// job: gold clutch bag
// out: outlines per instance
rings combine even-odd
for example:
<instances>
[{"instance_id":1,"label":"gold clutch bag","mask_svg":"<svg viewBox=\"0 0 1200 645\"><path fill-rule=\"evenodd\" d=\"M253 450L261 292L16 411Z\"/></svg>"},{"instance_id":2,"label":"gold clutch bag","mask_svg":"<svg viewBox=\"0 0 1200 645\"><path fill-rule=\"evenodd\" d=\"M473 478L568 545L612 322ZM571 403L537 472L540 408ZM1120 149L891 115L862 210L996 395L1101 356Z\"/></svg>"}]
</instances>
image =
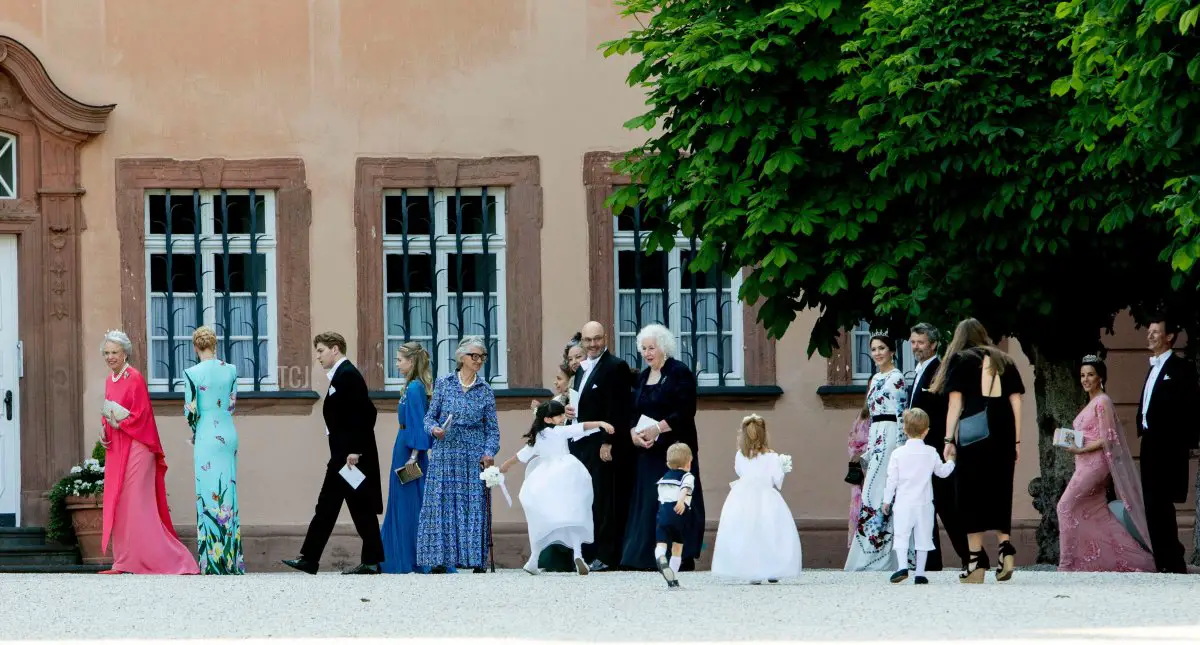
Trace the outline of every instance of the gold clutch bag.
<instances>
[{"instance_id":1,"label":"gold clutch bag","mask_svg":"<svg viewBox=\"0 0 1200 645\"><path fill-rule=\"evenodd\" d=\"M401 483L402 484L406 484L421 477L423 474L417 462L407 463L404 467L396 469L396 473Z\"/></svg>"}]
</instances>

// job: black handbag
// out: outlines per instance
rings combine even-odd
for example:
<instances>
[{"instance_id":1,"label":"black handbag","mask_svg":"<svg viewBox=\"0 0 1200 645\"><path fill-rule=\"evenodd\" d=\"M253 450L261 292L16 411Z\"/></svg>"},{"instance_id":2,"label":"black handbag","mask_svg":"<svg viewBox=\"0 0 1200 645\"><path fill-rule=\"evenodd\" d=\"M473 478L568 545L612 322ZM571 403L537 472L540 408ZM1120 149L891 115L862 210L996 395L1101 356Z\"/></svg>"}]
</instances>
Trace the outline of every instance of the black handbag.
<instances>
[{"instance_id":1,"label":"black handbag","mask_svg":"<svg viewBox=\"0 0 1200 645\"><path fill-rule=\"evenodd\" d=\"M856 461L849 462L848 471L844 479L845 482L851 485L861 486L866 478L860 462Z\"/></svg>"},{"instance_id":2,"label":"black handbag","mask_svg":"<svg viewBox=\"0 0 1200 645\"><path fill-rule=\"evenodd\" d=\"M959 421L958 446L968 446L986 439L990 436L990 429L988 423L988 409L991 397L985 396L985 405L983 410ZM996 373L993 371L993 378L989 390L989 394L996 379Z\"/></svg>"}]
</instances>

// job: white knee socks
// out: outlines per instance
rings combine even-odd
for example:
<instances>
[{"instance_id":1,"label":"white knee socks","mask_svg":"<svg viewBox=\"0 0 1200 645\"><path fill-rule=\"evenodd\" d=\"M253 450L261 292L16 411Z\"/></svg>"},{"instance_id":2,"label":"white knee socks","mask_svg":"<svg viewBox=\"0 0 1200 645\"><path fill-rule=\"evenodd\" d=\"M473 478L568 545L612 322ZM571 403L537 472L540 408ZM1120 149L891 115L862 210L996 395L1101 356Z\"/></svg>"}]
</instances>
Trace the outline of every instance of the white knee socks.
<instances>
[{"instance_id":1,"label":"white knee socks","mask_svg":"<svg viewBox=\"0 0 1200 645\"><path fill-rule=\"evenodd\" d=\"M659 544L661 545L656 545L654 554L656 559L666 556L667 549L666 545Z\"/></svg>"},{"instance_id":2,"label":"white knee socks","mask_svg":"<svg viewBox=\"0 0 1200 645\"><path fill-rule=\"evenodd\" d=\"M676 573L680 572L681 562L681 556L672 556L669 561L670 568Z\"/></svg>"},{"instance_id":3,"label":"white knee socks","mask_svg":"<svg viewBox=\"0 0 1200 645\"><path fill-rule=\"evenodd\" d=\"M924 576L928 553L927 551L916 551L916 570L915 575L920 576Z\"/></svg>"}]
</instances>

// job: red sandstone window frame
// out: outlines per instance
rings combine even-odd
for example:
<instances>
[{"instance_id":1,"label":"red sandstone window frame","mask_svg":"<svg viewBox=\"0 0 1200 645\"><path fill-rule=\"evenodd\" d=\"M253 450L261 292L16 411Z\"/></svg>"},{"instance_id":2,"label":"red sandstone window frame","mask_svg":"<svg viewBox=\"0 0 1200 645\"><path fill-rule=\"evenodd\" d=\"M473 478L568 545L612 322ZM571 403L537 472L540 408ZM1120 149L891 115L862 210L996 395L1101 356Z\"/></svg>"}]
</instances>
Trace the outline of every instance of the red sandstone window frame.
<instances>
[{"instance_id":1,"label":"red sandstone window frame","mask_svg":"<svg viewBox=\"0 0 1200 645\"><path fill-rule=\"evenodd\" d=\"M121 292L123 328L134 346L133 365L147 375L147 270L145 258L145 194L154 189L188 190L253 189L275 191L275 247L278 391L239 392L239 414L308 414L319 395L311 390L312 354L311 350L310 267L309 243L311 220L311 194L307 186L303 159L293 158L229 159L219 158L184 160L164 158L121 158L116 160L116 217L120 241L122 276ZM152 399L170 401L181 398L181 393L152 393Z\"/></svg>"},{"instance_id":2,"label":"red sandstone window frame","mask_svg":"<svg viewBox=\"0 0 1200 645\"><path fill-rule=\"evenodd\" d=\"M507 389L496 391L499 409L527 409L530 396L549 396L542 384L542 277L541 262L542 188L540 182L540 159L530 156L483 158L446 158L362 157L356 162L355 219L358 258L357 271L359 367L382 410L394 410L398 392L386 391L386 362L384 318L384 246L380 220L385 191L404 189L440 189L494 187L504 188L507 208L504 219L504 259L505 299L522 305L505 307Z\"/></svg>"},{"instance_id":3,"label":"red sandstone window frame","mask_svg":"<svg viewBox=\"0 0 1200 645\"><path fill-rule=\"evenodd\" d=\"M614 324L616 291L615 282L614 226L612 212L604 203L617 187L630 184L629 177L613 171L613 163L624 157L623 153L605 152L587 152L583 159L583 181L585 186L589 257L590 305L591 317L605 326L611 336L615 337ZM772 401L781 394L776 381L776 343L757 319L759 306L741 303L743 356L742 368L743 386L700 387L702 406L708 398L711 402L705 407L721 407L723 398L737 399L726 402L735 405L751 399L760 399L764 402Z\"/></svg>"}]
</instances>

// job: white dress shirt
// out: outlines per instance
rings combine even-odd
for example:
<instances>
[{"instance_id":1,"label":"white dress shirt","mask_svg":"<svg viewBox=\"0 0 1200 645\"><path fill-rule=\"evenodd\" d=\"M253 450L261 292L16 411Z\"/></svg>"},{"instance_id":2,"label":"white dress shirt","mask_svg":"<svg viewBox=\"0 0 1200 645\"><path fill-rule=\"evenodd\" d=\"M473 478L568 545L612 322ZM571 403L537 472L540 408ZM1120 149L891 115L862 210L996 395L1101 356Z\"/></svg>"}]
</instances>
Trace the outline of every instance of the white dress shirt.
<instances>
[{"instance_id":1,"label":"white dress shirt","mask_svg":"<svg viewBox=\"0 0 1200 645\"><path fill-rule=\"evenodd\" d=\"M594 358L587 358L580 362L580 369L585 370L581 379L578 392L581 401L582 395L586 388L597 364L607 351L606 347L599 355ZM577 405L576 414L576 418L579 418L580 411Z\"/></svg>"},{"instance_id":2,"label":"white dress shirt","mask_svg":"<svg viewBox=\"0 0 1200 645\"><path fill-rule=\"evenodd\" d=\"M1147 416L1154 386L1166 362L1174 351L1169 349L1161 354L1150 358L1151 371L1144 386L1142 401L1142 410L1141 421L1142 427L1148 429Z\"/></svg>"},{"instance_id":3,"label":"white dress shirt","mask_svg":"<svg viewBox=\"0 0 1200 645\"><path fill-rule=\"evenodd\" d=\"M944 462L936 449L919 440L910 440L893 451L888 462L884 501L895 506L933 506L932 476L937 476L943 478L947 477L954 471L954 461Z\"/></svg>"},{"instance_id":4,"label":"white dress shirt","mask_svg":"<svg viewBox=\"0 0 1200 645\"><path fill-rule=\"evenodd\" d=\"M930 363L934 360L935 356L931 356L931 357L919 363L916 369L916 373L914 378L913 387L914 397L917 392L920 392L920 384L923 373Z\"/></svg>"},{"instance_id":5,"label":"white dress shirt","mask_svg":"<svg viewBox=\"0 0 1200 645\"><path fill-rule=\"evenodd\" d=\"M335 393L336 391L332 384L332 378L342 363L348 360L343 355L327 373L327 379L330 383L327 396ZM325 431L325 435L329 437L330 431L326 425Z\"/></svg>"}]
</instances>

